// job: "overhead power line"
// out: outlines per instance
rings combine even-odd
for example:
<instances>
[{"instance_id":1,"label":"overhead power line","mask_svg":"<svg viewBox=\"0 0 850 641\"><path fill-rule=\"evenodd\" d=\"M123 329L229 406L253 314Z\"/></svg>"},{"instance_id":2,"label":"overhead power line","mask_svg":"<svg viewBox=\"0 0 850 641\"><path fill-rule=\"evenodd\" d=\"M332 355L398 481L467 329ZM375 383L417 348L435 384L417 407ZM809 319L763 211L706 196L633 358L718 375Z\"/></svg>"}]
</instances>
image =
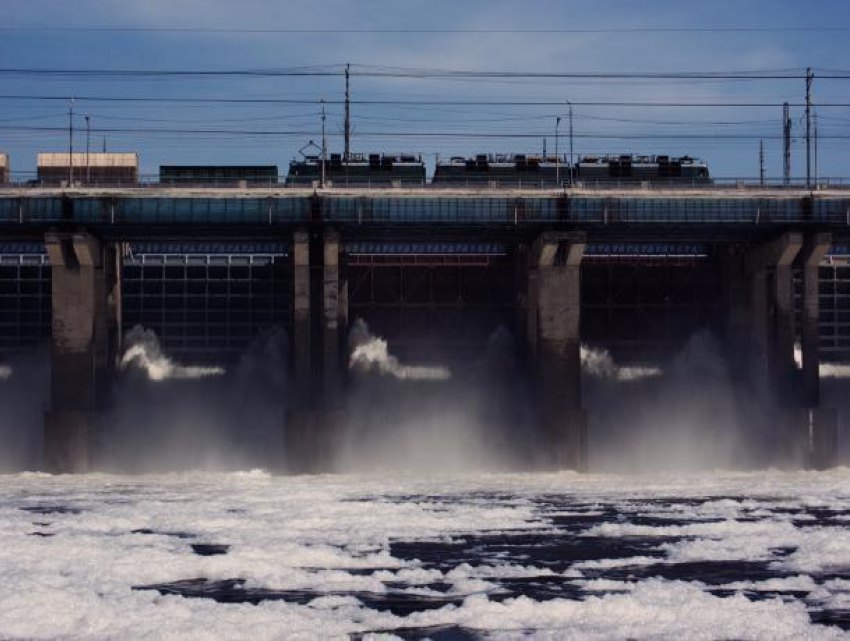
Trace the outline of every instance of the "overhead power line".
<instances>
[{"instance_id":1,"label":"overhead power line","mask_svg":"<svg viewBox=\"0 0 850 641\"><path fill-rule=\"evenodd\" d=\"M200 97L162 97L83 95L74 94L74 99L78 102L123 103L179 103L202 104L258 104L281 105L319 105L323 102L319 99L250 98ZM781 108L784 102L780 101L773 102L755 101L750 102L732 101L708 101L692 102L670 101L571 101L574 106L608 107L735 108ZM564 107L564 100L448 100L351 100L351 105L396 106L511 106L518 107L533 106ZM24 94L0 94L0 100L40 101L51 102L68 102L68 96ZM817 108L850 108L850 102L819 102ZM325 105L345 105L345 100L324 100ZM806 107L805 102L787 103L792 107Z\"/></svg>"},{"instance_id":2,"label":"overhead power line","mask_svg":"<svg viewBox=\"0 0 850 641\"><path fill-rule=\"evenodd\" d=\"M831 33L850 32L850 26L834 25L719 25L715 26L695 25L666 26L658 25L620 27L503 27L481 28L439 28L417 27L358 28L354 27L335 28L323 27L288 27L284 28L262 27L212 27L151 25L147 26L117 25L3 25L0 31L15 32L146 33L199 33L222 34L342 34L357 35L386 34L390 35L419 34L587 34L670 33Z\"/></svg>"},{"instance_id":3,"label":"overhead power line","mask_svg":"<svg viewBox=\"0 0 850 641\"><path fill-rule=\"evenodd\" d=\"M537 71L472 70L389 68L355 65L355 70L349 74L367 78L449 79L575 79L620 80L638 79L647 80L728 80L745 81L780 80L801 80L806 78L806 70L758 71L695 71L627 72ZM347 71L325 67L321 68L252 69L73 69L51 68L0 68L0 75L13 76L37 76L119 78L159 78L178 77L183 78L234 77L257 78L292 77L344 77ZM829 80L849 80L850 74L844 72L826 72L818 75L818 79Z\"/></svg>"},{"instance_id":4,"label":"overhead power line","mask_svg":"<svg viewBox=\"0 0 850 641\"><path fill-rule=\"evenodd\" d=\"M309 130L270 130L236 129L140 128L107 127L92 129L92 133L102 134L123 133L182 135L226 135L272 137L299 136L319 136L322 132ZM590 132L574 134L575 138L597 139L676 140L719 139L736 140L782 139L781 135L702 133L629 133L609 134ZM357 134L362 137L463 138L472 139L489 138L529 138L538 139L552 133L543 131L509 132L452 131L364 131ZM65 132L67 128L56 126L16 126L0 125L0 131L31 132ZM821 137L841 140L850 139L850 134L832 134ZM343 133L327 135L342 137Z\"/></svg>"}]
</instances>

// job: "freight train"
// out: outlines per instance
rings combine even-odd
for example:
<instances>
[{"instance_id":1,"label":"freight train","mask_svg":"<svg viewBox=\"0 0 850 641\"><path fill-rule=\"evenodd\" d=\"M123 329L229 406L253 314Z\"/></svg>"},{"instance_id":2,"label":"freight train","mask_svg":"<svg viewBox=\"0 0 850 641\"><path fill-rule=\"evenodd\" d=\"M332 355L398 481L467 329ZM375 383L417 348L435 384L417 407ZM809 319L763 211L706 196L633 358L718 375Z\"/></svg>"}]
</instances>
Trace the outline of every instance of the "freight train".
<instances>
[{"instance_id":1,"label":"freight train","mask_svg":"<svg viewBox=\"0 0 850 641\"><path fill-rule=\"evenodd\" d=\"M437 159L434 175L430 183L436 187L469 186L494 187L551 187L555 186L636 183L705 185L713 183L707 162L688 156L605 155L580 157L572 166L564 156L517 154L500 155L479 154L473 157L454 156L446 160ZM324 159L319 155L306 155L290 163L285 182L288 186L317 187L323 183L327 186L421 187L426 185L426 166L419 154L350 154L346 159L342 154L333 153ZM75 183L130 185L138 183L138 156L133 153L85 154L75 153L70 167L67 154L39 154L38 178L31 183L47 185L66 183L72 175ZM159 184L173 186L276 186L280 179L277 166L211 165L161 165L159 173ZM0 154L0 183L9 181L7 156Z\"/></svg>"}]
</instances>

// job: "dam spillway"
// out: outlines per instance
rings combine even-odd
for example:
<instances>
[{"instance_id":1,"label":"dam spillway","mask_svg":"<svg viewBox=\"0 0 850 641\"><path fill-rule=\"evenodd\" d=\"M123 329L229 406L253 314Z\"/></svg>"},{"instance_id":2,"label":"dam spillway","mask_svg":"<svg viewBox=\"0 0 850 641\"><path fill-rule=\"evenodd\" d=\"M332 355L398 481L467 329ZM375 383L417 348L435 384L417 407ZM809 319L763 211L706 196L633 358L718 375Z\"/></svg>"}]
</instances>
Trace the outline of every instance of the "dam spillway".
<instances>
[{"instance_id":1,"label":"dam spillway","mask_svg":"<svg viewBox=\"0 0 850 641\"><path fill-rule=\"evenodd\" d=\"M704 326L723 338L734 376L782 440L798 441L812 467L827 467L835 462L837 419L833 409L821 406L818 373L821 361L850 358L845 283L850 243L850 197L840 190L683 188L669 189L197 189L16 189L0 191L0 239L3 297L2 350L8 354L46 340L51 343L51 401L45 416L45 464L57 472L90 470L90 444L108 400L123 335L136 324L155 330L168 354L200 360L231 359L267 327L282 326L289 337L290 397L284 424L288 471L323 470L346 425L347 338L352 322L361 317L405 354L420 355L437 341L456 354L476 350L496 328L507 327L514 336L532 386L537 430L551 468L585 469L587 432L594 424L582 401L580 347L583 341L602 346L626 360L645 361L663 355ZM793 358L797 342L803 355L800 369Z\"/></svg>"}]
</instances>

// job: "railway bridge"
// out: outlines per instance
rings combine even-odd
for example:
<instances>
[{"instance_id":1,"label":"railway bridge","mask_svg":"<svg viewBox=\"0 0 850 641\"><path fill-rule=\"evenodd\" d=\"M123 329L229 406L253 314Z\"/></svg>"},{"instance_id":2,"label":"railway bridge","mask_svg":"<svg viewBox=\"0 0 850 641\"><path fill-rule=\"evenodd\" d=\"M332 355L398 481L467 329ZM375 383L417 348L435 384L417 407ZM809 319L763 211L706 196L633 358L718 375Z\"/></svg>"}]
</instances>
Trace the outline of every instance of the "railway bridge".
<instances>
[{"instance_id":1,"label":"railway bridge","mask_svg":"<svg viewBox=\"0 0 850 641\"><path fill-rule=\"evenodd\" d=\"M821 406L819 372L821 360L850 360L850 193L838 190L758 189L335 189L17 188L0 190L0 353L11 353L44 340L51 343L51 399L44 421L46 466L57 472L80 472L91 468L90 444L108 399L124 331L139 323L155 330L171 356L195 359L232 359L265 327L282 326L288 330L293 393L284 426L289 471L322 470L346 423L347 335L354 318L363 317L401 353L420 358L437 339L459 354L477 348L498 325L513 331L534 384L536 421L553 468L585 469L588 426L594 425L582 402L580 346L584 342L606 347L620 359L642 361L665 357L696 329L707 326L724 340L736 381L782 438L797 441L813 467L835 464L837 412ZM794 357L796 343L802 351L801 367Z\"/></svg>"}]
</instances>

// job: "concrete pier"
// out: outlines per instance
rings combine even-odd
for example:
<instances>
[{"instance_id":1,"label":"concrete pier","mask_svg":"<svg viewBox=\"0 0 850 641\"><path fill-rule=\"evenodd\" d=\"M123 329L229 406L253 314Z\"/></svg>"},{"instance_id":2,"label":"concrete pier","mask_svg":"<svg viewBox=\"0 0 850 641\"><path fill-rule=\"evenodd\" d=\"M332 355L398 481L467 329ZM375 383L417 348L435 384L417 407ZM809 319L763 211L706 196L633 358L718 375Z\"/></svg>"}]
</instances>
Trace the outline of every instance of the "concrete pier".
<instances>
[{"instance_id":1,"label":"concrete pier","mask_svg":"<svg viewBox=\"0 0 850 641\"><path fill-rule=\"evenodd\" d=\"M746 422L774 436L772 457L783 459L802 455L808 466L821 468L834 465L837 451L837 423L835 411L820 408L819 389L819 307L818 268L831 245L831 235L822 233L805 235L798 233L785 233L769 241L727 254L726 273L728 292L727 340L736 381L746 389ZM803 289L801 337L802 347L802 373L798 368L794 357L795 337L793 284L795 266L801 268Z\"/></svg>"},{"instance_id":2,"label":"concrete pier","mask_svg":"<svg viewBox=\"0 0 850 641\"><path fill-rule=\"evenodd\" d=\"M292 254L293 266L292 281L293 285L292 314L292 368L295 394L294 405L303 408L310 404L313 377L311 351L312 338L311 327L310 248L308 232L304 231L296 231L293 235Z\"/></svg>"},{"instance_id":3,"label":"concrete pier","mask_svg":"<svg viewBox=\"0 0 850 641\"><path fill-rule=\"evenodd\" d=\"M805 411L804 421L805 431L805 460L808 467L816 469L825 469L837 465L838 439L838 424L836 410L820 407L820 390L819 267L827 253L832 242L831 234L821 233L806 236L800 256L800 265L802 273L802 316L801 329L802 367L802 400Z\"/></svg>"},{"instance_id":4,"label":"concrete pier","mask_svg":"<svg viewBox=\"0 0 850 641\"><path fill-rule=\"evenodd\" d=\"M529 267L527 304L529 313L528 335L534 367L540 427L544 444L552 466L582 471L586 468L586 435L587 417L582 405L580 343L580 268L585 246L584 237L579 234L557 233L543 233L532 246Z\"/></svg>"},{"instance_id":5,"label":"concrete pier","mask_svg":"<svg viewBox=\"0 0 850 641\"><path fill-rule=\"evenodd\" d=\"M309 472L315 464L315 412L313 406L313 374L311 312L310 259L310 239L307 231L299 230L293 233L292 252L292 319L291 350L292 394L285 420L285 470L292 473Z\"/></svg>"},{"instance_id":6,"label":"concrete pier","mask_svg":"<svg viewBox=\"0 0 850 641\"><path fill-rule=\"evenodd\" d=\"M340 328L341 307L340 302L340 235L334 231L326 231L323 240L323 259L322 272L323 294L323 342L322 347L324 407L335 408L340 406L342 387Z\"/></svg>"},{"instance_id":7,"label":"concrete pier","mask_svg":"<svg viewBox=\"0 0 850 641\"><path fill-rule=\"evenodd\" d=\"M753 248L747 254L745 260L745 273L748 280L750 293L749 306L750 350L748 354L750 366L751 385L759 402L765 406L793 399L796 379L796 366L794 358L793 291L793 264L803 244L802 234L787 233Z\"/></svg>"},{"instance_id":8,"label":"concrete pier","mask_svg":"<svg viewBox=\"0 0 850 641\"><path fill-rule=\"evenodd\" d=\"M293 300L292 365L294 394L286 420L286 470L293 473L322 471L330 469L334 454L344 434L345 420L345 378L343 341L347 330L348 308L347 281L340 276L345 273L341 261L342 246L338 232L328 230L320 237L321 243L312 242L309 232L299 231L293 235Z\"/></svg>"},{"instance_id":9,"label":"concrete pier","mask_svg":"<svg viewBox=\"0 0 850 641\"><path fill-rule=\"evenodd\" d=\"M344 439L347 421L345 395L347 349L345 345L347 330L348 308L347 280L342 277L345 271L342 262L342 246L339 233L333 230L327 230L323 237L322 289L323 293L323 321L322 360L323 397L321 401L320 422L323 468L327 469L332 466L334 456L341 446Z\"/></svg>"},{"instance_id":10,"label":"concrete pier","mask_svg":"<svg viewBox=\"0 0 850 641\"><path fill-rule=\"evenodd\" d=\"M95 433L99 413L107 403L110 379L119 345L120 275L120 255L115 246L105 245L92 235L83 233L47 233L45 242L52 268L52 359L51 404L45 416L45 463L48 470L59 473L87 471L90 467L90 446Z\"/></svg>"}]
</instances>

